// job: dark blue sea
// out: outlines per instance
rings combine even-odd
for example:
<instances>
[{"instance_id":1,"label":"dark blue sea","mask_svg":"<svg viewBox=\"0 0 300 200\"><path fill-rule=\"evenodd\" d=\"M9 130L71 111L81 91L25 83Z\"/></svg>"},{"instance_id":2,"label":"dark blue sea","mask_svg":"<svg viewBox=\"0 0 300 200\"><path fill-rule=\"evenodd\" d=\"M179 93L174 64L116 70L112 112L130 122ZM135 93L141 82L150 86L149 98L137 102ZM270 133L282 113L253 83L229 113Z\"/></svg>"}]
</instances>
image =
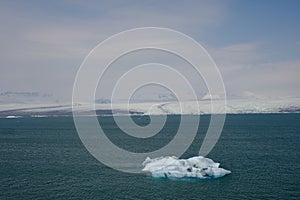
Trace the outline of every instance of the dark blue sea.
<instances>
[{"instance_id":1,"label":"dark blue sea","mask_svg":"<svg viewBox=\"0 0 300 200\"><path fill-rule=\"evenodd\" d=\"M102 164L89 154L81 142L77 134L72 117L19 118L15 119L0 119L0 199L153 199L235 199L239 200L262 199L300 199L300 114L239 114L235 115L227 115L225 125L221 137L213 150L206 156L221 163L221 167L232 171L231 174L218 179L204 180L185 180L180 181L165 179L159 179L150 177L145 174L130 174L117 171ZM99 117L99 121L104 128L109 139L120 147L137 152L159 148L172 139L180 121L180 116L168 116L167 122L161 133L150 140L140 141L130 140L116 125L111 117ZM183 154L182 159L197 155L210 118L209 114L201 117L198 133L190 148ZM145 117L133 117L136 122L142 125L148 123L149 119L146 115Z\"/></svg>"}]
</instances>

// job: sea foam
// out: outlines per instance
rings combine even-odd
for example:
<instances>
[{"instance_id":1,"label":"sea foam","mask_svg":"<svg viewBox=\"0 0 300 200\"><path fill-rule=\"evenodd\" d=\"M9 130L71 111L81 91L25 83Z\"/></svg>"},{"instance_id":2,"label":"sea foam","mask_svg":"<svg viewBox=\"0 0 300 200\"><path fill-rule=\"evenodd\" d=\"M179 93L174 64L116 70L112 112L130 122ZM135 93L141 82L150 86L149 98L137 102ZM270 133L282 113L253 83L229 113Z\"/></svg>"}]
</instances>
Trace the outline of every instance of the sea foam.
<instances>
[{"instance_id":1,"label":"sea foam","mask_svg":"<svg viewBox=\"0 0 300 200\"><path fill-rule=\"evenodd\" d=\"M152 177L177 179L186 178L191 178L206 179L222 177L232 172L219 167L220 163L216 163L212 160L208 158L201 156L197 156L186 159L179 159L174 156L167 156L165 157L160 157L152 159L148 157L146 159L143 163L144 168L141 170L144 172L149 173Z\"/></svg>"}]
</instances>

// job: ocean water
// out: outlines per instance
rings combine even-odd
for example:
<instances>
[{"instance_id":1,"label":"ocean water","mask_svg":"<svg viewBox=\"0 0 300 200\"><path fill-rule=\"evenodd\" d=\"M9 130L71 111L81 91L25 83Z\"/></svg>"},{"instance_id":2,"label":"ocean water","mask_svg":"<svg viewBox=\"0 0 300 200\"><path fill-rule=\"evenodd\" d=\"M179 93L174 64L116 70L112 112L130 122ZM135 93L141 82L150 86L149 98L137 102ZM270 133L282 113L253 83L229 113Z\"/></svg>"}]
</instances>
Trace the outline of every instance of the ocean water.
<instances>
[{"instance_id":1,"label":"ocean water","mask_svg":"<svg viewBox=\"0 0 300 200\"><path fill-rule=\"evenodd\" d=\"M300 114L239 114L235 115L227 115L225 125L221 136L217 144L207 157L221 163L221 167L231 170L232 174L218 179L208 180L193 180L177 181L166 179L159 179L150 177L144 174L130 174L117 171L103 165L89 154L80 141L75 129L72 117L21 118L15 119L0 119L0 199L240 199L300 199ZM122 133L114 123L111 117L99 117L100 122L111 141L125 149L136 152L143 152L164 146L172 139L180 121L180 116L168 116L167 123L161 133L151 139L143 141L134 140ZM194 141L188 150L181 156L185 158L196 155L199 150L210 116L201 116L200 128ZM133 117L137 123L143 125L149 122L149 117Z\"/></svg>"}]
</instances>

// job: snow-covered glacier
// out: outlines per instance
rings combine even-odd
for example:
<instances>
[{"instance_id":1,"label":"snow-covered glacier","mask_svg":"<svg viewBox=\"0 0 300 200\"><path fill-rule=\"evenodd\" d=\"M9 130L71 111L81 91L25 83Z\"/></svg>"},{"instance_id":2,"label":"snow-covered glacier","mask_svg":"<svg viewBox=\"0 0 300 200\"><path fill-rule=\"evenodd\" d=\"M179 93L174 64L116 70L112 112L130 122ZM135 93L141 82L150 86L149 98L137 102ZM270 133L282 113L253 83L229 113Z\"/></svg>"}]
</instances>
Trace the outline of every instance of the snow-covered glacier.
<instances>
[{"instance_id":1,"label":"snow-covered glacier","mask_svg":"<svg viewBox=\"0 0 300 200\"><path fill-rule=\"evenodd\" d=\"M288 98L286 99L235 99L227 100L226 106L223 100L214 100L213 108L210 100L192 101L181 102L179 103L174 101L166 102L154 102L132 103L129 104L125 103L109 104L91 104L85 103L67 104L69 103L59 105L55 104L0 104L0 118L5 118L9 116L31 117L42 116L72 116L73 111L80 115L85 116L100 115L98 116L109 115L166 115L179 114L188 115L211 114L226 114L255 113L300 113L300 98Z\"/></svg>"},{"instance_id":2,"label":"snow-covered glacier","mask_svg":"<svg viewBox=\"0 0 300 200\"><path fill-rule=\"evenodd\" d=\"M161 157L150 159L152 158L147 157L145 161L142 163L144 167L142 171L149 174L153 177L161 178L180 179L187 179L191 178L204 179L219 178L231 173L231 171L224 169L219 167L221 163L217 163L210 159L202 156L197 156L186 159L180 159L174 156L167 156L165 157Z\"/></svg>"}]
</instances>

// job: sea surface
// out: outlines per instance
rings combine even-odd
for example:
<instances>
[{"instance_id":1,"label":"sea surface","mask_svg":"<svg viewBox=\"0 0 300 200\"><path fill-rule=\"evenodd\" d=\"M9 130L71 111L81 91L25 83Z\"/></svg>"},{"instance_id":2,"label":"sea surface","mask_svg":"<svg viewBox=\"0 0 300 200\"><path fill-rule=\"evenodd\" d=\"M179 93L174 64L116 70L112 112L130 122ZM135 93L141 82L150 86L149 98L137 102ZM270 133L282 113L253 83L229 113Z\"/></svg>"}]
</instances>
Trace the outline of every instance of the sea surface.
<instances>
[{"instance_id":1,"label":"sea surface","mask_svg":"<svg viewBox=\"0 0 300 200\"><path fill-rule=\"evenodd\" d=\"M221 167L233 171L230 175L218 179L204 180L174 180L153 178L144 174L130 174L117 171L102 164L89 154L81 142L77 134L72 117L19 118L15 119L0 119L0 199L154 199L246 199L288 199L300 199L300 114L237 114L235 115L227 115L225 125L221 136L215 147L207 157L221 163ZM111 141L122 148L135 152L143 152L163 147L173 138L180 122L180 116L168 116L167 122L162 131L151 139L142 141L133 139L125 135L116 125L111 117L99 117L99 121ZM208 114L201 117L198 134L188 150L183 154L182 159L197 155L210 118ZM149 117L133 117L137 124L146 125L149 121Z\"/></svg>"}]
</instances>

